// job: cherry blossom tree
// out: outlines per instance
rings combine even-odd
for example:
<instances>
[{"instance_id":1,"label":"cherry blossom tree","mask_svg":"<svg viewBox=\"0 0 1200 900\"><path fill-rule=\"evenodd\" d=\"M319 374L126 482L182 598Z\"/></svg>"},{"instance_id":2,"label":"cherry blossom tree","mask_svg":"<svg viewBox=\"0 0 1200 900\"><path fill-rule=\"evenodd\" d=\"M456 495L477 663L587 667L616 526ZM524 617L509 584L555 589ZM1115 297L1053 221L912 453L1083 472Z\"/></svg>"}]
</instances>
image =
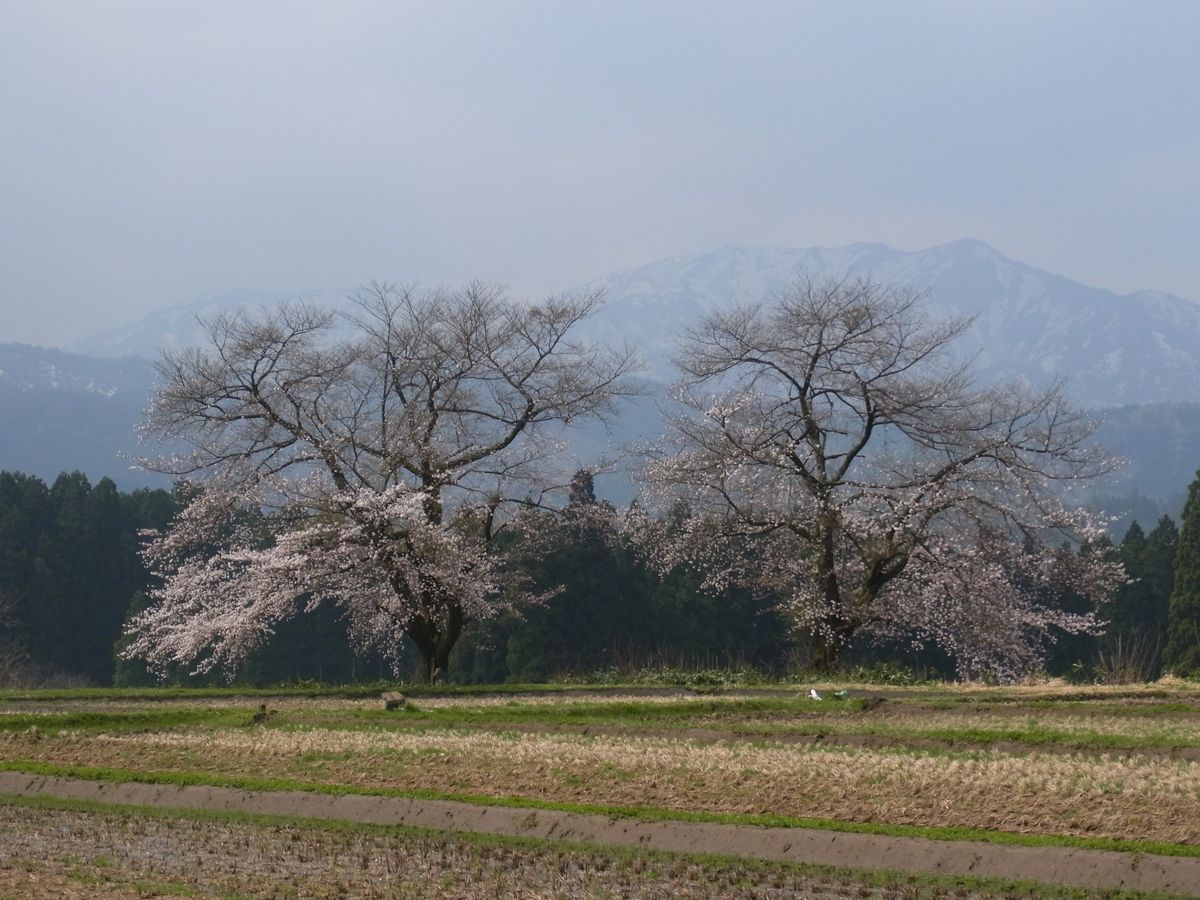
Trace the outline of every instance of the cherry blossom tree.
<instances>
[{"instance_id":1,"label":"cherry blossom tree","mask_svg":"<svg viewBox=\"0 0 1200 900\"><path fill-rule=\"evenodd\" d=\"M701 569L713 589L739 582L776 595L807 642L812 666L828 670L851 638L861 633L934 640L953 653L963 674L1013 678L1036 666L1043 641L1055 628L1074 632L1096 629L1094 618L1055 610L1054 593L1071 589L1102 600L1121 578L1120 566L1101 558L1061 552L1063 540L1086 541L1098 536L1097 524L1071 506L1069 485L1110 468L1109 460L1086 443L1092 426L1066 403L1061 384L1039 392L1021 384L979 388L952 346L971 321L932 318L922 295L862 280L820 281L802 277L772 303L712 312L682 338L677 364L682 374L678 411L670 415L668 435L644 471L652 506L688 510L665 527L643 512L640 525L663 568L686 562Z\"/></svg>"},{"instance_id":2,"label":"cherry blossom tree","mask_svg":"<svg viewBox=\"0 0 1200 900\"><path fill-rule=\"evenodd\" d=\"M420 293L377 284L358 293L348 314L298 304L281 306L265 317L219 315L206 323L208 346L166 354L159 365L161 382L145 426L152 436L190 443L190 452L148 465L196 481L195 497L171 527L151 541L145 555L163 581L149 608L131 622L127 656L144 658L159 672L178 664L231 671L283 620L321 603L338 603L356 643L386 650L396 659L406 636L418 648L425 678L447 670L449 655L466 622L492 615L518 592L492 541L522 507L543 506L558 481L553 463L562 429L581 418L611 416L620 397L634 392L628 377L635 367L632 353L595 349L569 334L602 300L598 295L553 298L539 305L512 304L500 289L476 283L461 291Z\"/></svg>"}]
</instances>

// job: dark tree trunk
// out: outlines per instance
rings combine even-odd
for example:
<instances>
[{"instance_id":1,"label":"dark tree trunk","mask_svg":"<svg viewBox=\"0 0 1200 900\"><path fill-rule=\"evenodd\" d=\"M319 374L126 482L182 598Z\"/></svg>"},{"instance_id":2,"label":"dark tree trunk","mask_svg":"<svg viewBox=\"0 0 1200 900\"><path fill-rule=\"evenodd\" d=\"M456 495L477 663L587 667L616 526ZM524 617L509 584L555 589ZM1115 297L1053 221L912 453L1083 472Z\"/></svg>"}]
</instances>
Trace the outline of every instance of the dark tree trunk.
<instances>
[{"instance_id":1,"label":"dark tree trunk","mask_svg":"<svg viewBox=\"0 0 1200 900\"><path fill-rule=\"evenodd\" d=\"M449 668L449 657L462 632L464 622L461 608L456 604L451 604L447 609L444 622L430 621L426 616L418 616L409 624L408 633L421 655L421 664L418 675L422 682L428 683L447 677Z\"/></svg>"},{"instance_id":2,"label":"dark tree trunk","mask_svg":"<svg viewBox=\"0 0 1200 900\"><path fill-rule=\"evenodd\" d=\"M808 664L812 671L823 674L831 672L836 664L840 650L822 634L814 633L810 636L809 643Z\"/></svg>"},{"instance_id":3,"label":"dark tree trunk","mask_svg":"<svg viewBox=\"0 0 1200 900\"><path fill-rule=\"evenodd\" d=\"M463 630L464 618L462 609L456 602L446 601L444 615L434 618L424 614L414 617L407 630L421 656L421 665L418 675L422 682L429 683L448 677L449 657ZM426 489L424 512L430 523L437 524L441 522L444 510L430 461L425 460L421 474L423 485Z\"/></svg>"},{"instance_id":4,"label":"dark tree trunk","mask_svg":"<svg viewBox=\"0 0 1200 900\"><path fill-rule=\"evenodd\" d=\"M821 630L810 633L808 643L809 658L808 662L811 669L819 673L828 673L834 671L840 658L841 653L857 629L849 623L839 622L835 623L827 622Z\"/></svg>"},{"instance_id":5,"label":"dark tree trunk","mask_svg":"<svg viewBox=\"0 0 1200 900\"><path fill-rule=\"evenodd\" d=\"M827 610L839 612L842 608L842 596L837 570L836 545L837 523L833 511L826 511L818 516L817 561L817 579L824 606ZM815 671L823 673L831 672L835 668L841 652L856 630L856 623L835 612L809 635L809 664Z\"/></svg>"}]
</instances>

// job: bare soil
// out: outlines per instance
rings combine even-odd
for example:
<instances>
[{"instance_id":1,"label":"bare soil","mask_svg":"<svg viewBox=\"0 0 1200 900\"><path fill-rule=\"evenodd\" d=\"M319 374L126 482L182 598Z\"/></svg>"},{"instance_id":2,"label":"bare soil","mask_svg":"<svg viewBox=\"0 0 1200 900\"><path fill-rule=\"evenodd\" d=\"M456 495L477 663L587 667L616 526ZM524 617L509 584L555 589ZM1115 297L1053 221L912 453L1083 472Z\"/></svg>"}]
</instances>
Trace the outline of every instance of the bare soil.
<instances>
[{"instance_id":1,"label":"bare soil","mask_svg":"<svg viewBox=\"0 0 1200 900\"><path fill-rule=\"evenodd\" d=\"M1104 889L1157 890L1192 896L1200 887L1200 858L1167 857L1050 847L1014 847L975 842L937 841L799 829L623 819L554 811L482 806L446 801L425 801L397 798L322 795L300 792L248 792L225 788L96 782L0 772L0 793L25 796L47 795L129 805L222 810L379 824L404 824L444 830L520 836L682 852L728 854L750 858L822 864L856 868L971 875ZM4 854L27 858L37 847L22 851L6 839ZM672 884L669 896L684 896ZM202 856L209 847L192 850ZM637 896L654 896L640 889Z\"/></svg>"},{"instance_id":2,"label":"bare soil","mask_svg":"<svg viewBox=\"0 0 1200 900\"><path fill-rule=\"evenodd\" d=\"M286 825L279 826L16 807L0 805L0 897L99 898L106 900L172 896L292 898L523 898L645 897L654 899L707 897L718 891L724 896L765 898L844 897L850 893L838 881L782 871L765 873L666 861L649 866L637 860L614 861L599 853L566 853L465 842L461 839L332 831ZM853 896L899 897L899 891L854 891Z\"/></svg>"}]
</instances>

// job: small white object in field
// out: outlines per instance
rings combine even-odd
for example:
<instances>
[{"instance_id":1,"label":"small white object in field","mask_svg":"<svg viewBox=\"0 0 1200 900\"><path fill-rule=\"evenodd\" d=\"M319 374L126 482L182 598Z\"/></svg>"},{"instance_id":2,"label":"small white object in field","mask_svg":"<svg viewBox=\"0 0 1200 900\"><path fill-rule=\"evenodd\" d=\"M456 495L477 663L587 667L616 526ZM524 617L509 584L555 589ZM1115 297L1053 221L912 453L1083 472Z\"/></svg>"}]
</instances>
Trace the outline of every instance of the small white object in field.
<instances>
[{"instance_id":1,"label":"small white object in field","mask_svg":"<svg viewBox=\"0 0 1200 900\"><path fill-rule=\"evenodd\" d=\"M392 710L405 707L407 702L406 698L402 693L394 692L386 692L381 696L386 710Z\"/></svg>"},{"instance_id":2,"label":"small white object in field","mask_svg":"<svg viewBox=\"0 0 1200 900\"><path fill-rule=\"evenodd\" d=\"M818 700L818 701L823 699L820 695L815 688L810 688L809 697L814 700Z\"/></svg>"}]
</instances>

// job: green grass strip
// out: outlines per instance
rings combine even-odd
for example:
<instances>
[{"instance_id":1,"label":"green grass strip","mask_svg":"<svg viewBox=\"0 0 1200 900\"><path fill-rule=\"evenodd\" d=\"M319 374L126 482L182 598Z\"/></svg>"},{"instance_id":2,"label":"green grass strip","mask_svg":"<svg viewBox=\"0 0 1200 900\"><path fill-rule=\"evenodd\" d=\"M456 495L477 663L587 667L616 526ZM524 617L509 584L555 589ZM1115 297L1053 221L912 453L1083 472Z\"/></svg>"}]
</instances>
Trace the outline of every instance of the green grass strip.
<instances>
[{"instance_id":1,"label":"green grass strip","mask_svg":"<svg viewBox=\"0 0 1200 900\"><path fill-rule=\"evenodd\" d=\"M404 714L408 721L420 720L439 725L476 725L522 723L545 725L643 727L722 730L721 717L739 718L774 713L799 714L810 713L849 719L861 710L865 701L854 698L834 705L803 699L752 698L735 701L682 701L678 703L602 703L540 708L531 706L424 709L416 708ZM1134 751L1142 747L1179 748L1195 745L1172 734L1121 735L1090 731L1064 731L1047 724L1033 723L1000 729L970 728L928 728L891 725L856 727L841 731L837 721L808 722L798 719L788 721L736 722L727 727L732 733L764 737L794 735L833 740L861 735L900 740L933 740L949 744L968 743L985 747L998 743L1015 743L1038 747L1056 745L1074 749ZM364 723L385 723L397 713L359 711L355 718Z\"/></svg>"},{"instance_id":2,"label":"green grass strip","mask_svg":"<svg viewBox=\"0 0 1200 900\"><path fill-rule=\"evenodd\" d=\"M19 732L34 728L51 736L63 731L148 731L187 727L238 727L259 724L269 728L333 727L358 730L399 726L437 728L458 726L475 728L518 724L582 729L593 726L614 727L636 734L645 729L680 731L691 728L722 731L742 739L767 741L788 736L802 736L831 745L854 744L854 737L867 736L894 742L900 750L907 742L934 741L953 751L967 744L983 751L996 744L1016 744L1031 751L1052 746L1078 751L1134 753L1142 749L1177 750L1197 745L1175 734L1118 735L1091 731L1063 731L1048 723L1032 722L1002 729L907 727L903 725L869 725L855 719L865 702L858 698L828 704L799 697L750 697L733 700L701 699L655 702L633 700L555 705L513 704L427 709L416 702L397 712L380 709L292 710L257 723L255 708L166 706L140 709L96 709L0 714L0 732ZM807 714L821 714L822 721L806 721ZM765 716L764 721L743 721L746 716ZM916 747L920 752L938 752L938 748Z\"/></svg>"},{"instance_id":3,"label":"green grass strip","mask_svg":"<svg viewBox=\"0 0 1200 900\"><path fill-rule=\"evenodd\" d=\"M248 709L226 708L172 708L137 710L76 710L64 712L0 714L0 732L25 731L33 727L47 734L54 734L63 730L93 731L97 730L116 731L162 730L177 727L204 725L219 727L232 727L249 723L254 710Z\"/></svg>"},{"instance_id":4,"label":"green grass strip","mask_svg":"<svg viewBox=\"0 0 1200 900\"><path fill-rule=\"evenodd\" d=\"M377 696L383 691L405 689L394 684L375 684L371 685L327 686L285 686L266 688L242 686L221 686L190 688L178 687L34 689L0 689L0 702L46 702L100 700L129 701L165 701L191 699L220 699L285 697L304 697L359 698Z\"/></svg>"},{"instance_id":5,"label":"green grass strip","mask_svg":"<svg viewBox=\"0 0 1200 900\"><path fill-rule=\"evenodd\" d=\"M793 715L801 713L850 714L862 710L865 701L856 699L827 703L793 695L781 697L739 697L728 699L684 699L652 702L633 700L583 702L560 705L530 705L514 701L510 704L426 709L418 705L405 711L403 715L441 724L510 723L514 722L551 725L618 725L641 721L651 725L682 722L683 726L714 724L706 720L716 717L775 713ZM380 710L363 710L357 712L361 718L384 722L396 717L397 713Z\"/></svg>"},{"instance_id":6,"label":"green grass strip","mask_svg":"<svg viewBox=\"0 0 1200 900\"><path fill-rule=\"evenodd\" d=\"M837 687L851 687L856 693L876 691L896 702L915 702L946 706L985 703L1012 705L1118 702L1125 699L1156 700L1179 703L1183 699L1200 699L1200 683L1182 682L1166 687L1103 690L1082 686L1073 690L1045 691L1015 691L1004 687L965 691L948 682L913 685L872 684L836 679L737 682L706 684L687 681L633 680L616 682L572 682L462 685L442 683L426 684L385 681L344 685L332 685L308 682L261 687L234 684L195 687L165 686L126 688L0 689L0 701L47 702L66 700L163 700L220 698L317 697L370 698L384 691L399 690L414 696L461 696L523 693L624 692L666 693L690 690L697 693L716 693L748 690L756 692L806 693L808 688L815 685L824 693Z\"/></svg>"},{"instance_id":7,"label":"green grass strip","mask_svg":"<svg viewBox=\"0 0 1200 900\"><path fill-rule=\"evenodd\" d=\"M549 801L516 796L497 796L314 783L297 779L256 778L193 772L160 772L76 766L66 766L22 760L0 761L0 770L42 776L73 778L97 781L166 785L223 787L258 792L294 791L324 795L356 795L393 797L405 799L454 801L479 806L495 806L525 809L541 809L620 818L712 823L777 828L795 828L948 841L977 841L1002 845L1038 847L1052 846L1182 857L1200 857L1200 846L1153 841L1079 837L1067 835L1029 834L950 826L920 826L859 822L768 814L743 814Z\"/></svg>"},{"instance_id":8,"label":"green grass strip","mask_svg":"<svg viewBox=\"0 0 1200 900\"><path fill-rule=\"evenodd\" d=\"M435 725L455 724L476 725L519 723L580 726L594 725L688 727L715 717L772 714L791 715L806 713L852 714L862 708L863 700L850 700L827 704L794 696L727 699L685 699L653 702L630 700L533 705L514 700L510 704L427 709L415 702L398 711L387 711L382 708L337 710L294 710L263 723L270 727L297 725L371 727L419 721ZM0 731L21 731L34 727L49 733L64 730L148 730L194 725L231 726L249 724L255 710L250 702L240 710L230 706L200 708L177 705L139 709L102 709L0 713Z\"/></svg>"},{"instance_id":9,"label":"green grass strip","mask_svg":"<svg viewBox=\"0 0 1200 900\"><path fill-rule=\"evenodd\" d=\"M1013 881L989 877L855 868L779 860L764 860L734 855L662 850L640 847L601 844L592 842L460 831L450 833L435 828L411 825L363 823L346 820L175 807L161 807L47 796L0 795L0 804L35 809L60 810L90 814L132 816L161 819L181 819L268 828L293 828L332 832L430 840L486 850L496 848L554 854L584 854L624 864L640 861L654 862L683 861L706 869L769 874L794 874L827 881L857 881L859 886L898 889L905 888L905 896L923 896L927 890L945 891L956 889L967 892L1008 897L1024 896L1062 900L1082 900L1099 896L1112 900L1175 900L1182 896L1160 892L1085 889L1023 880Z\"/></svg>"},{"instance_id":10,"label":"green grass strip","mask_svg":"<svg viewBox=\"0 0 1200 900\"><path fill-rule=\"evenodd\" d=\"M230 686L184 687L32 689L0 689L0 702L17 703L48 703L70 701L130 701L159 702L213 699L242 699L265 700L274 698L329 699L373 699L385 692L399 691L410 697L487 697L530 694L538 695L593 694L642 694L650 696L681 694L717 694L750 690L756 693L796 694L797 686L787 684L729 688L683 685L536 683L460 685L443 683L423 684L396 682L377 682L368 684L338 685L304 684L266 687Z\"/></svg>"}]
</instances>

